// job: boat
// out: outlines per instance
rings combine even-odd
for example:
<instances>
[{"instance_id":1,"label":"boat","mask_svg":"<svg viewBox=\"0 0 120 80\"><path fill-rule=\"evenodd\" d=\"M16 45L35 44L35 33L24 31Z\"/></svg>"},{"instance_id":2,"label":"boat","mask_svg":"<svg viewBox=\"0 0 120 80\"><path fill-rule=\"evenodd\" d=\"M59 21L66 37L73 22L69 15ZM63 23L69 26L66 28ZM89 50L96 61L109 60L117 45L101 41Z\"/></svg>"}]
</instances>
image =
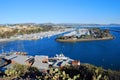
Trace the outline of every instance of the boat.
<instances>
[{"instance_id":1,"label":"boat","mask_svg":"<svg viewBox=\"0 0 120 80\"><path fill-rule=\"evenodd\" d=\"M66 60L70 58L65 56L62 54L57 55L59 54L57 54L53 57L56 59L61 60Z\"/></svg>"},{"instance_id":2,"label":"boat","mask_svg":"<svg viewBox=\"0 0 120 80\"><path fill-rule=\"evenodd\" d=\"M43 37L40 37L40 39L43 39Z\"/></svg>"}]
</instances>

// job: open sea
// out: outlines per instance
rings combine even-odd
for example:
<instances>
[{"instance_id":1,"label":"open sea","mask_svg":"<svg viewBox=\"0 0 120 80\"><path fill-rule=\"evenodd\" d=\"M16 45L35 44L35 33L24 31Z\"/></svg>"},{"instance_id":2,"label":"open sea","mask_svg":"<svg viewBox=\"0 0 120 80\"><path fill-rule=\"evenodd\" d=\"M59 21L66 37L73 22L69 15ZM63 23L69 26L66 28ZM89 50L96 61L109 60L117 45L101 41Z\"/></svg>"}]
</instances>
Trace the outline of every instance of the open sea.
<instances>
[{"instance_id":1,"label":"open sea","mask_svg":"<svg viewBox=\"0 0 120 80\"><path fill-rule=\"evenodd\" d=\"M19 40L8 42L0 43L0 53L5 52L10 52L11 50L18 51L24 51L28 53L28 55L47 55L51 57L57 54L63 53L64 55L76 60L80 60L82 64L83 63L89 63L97 66L102 67L106 69L120 70L120 32L111 31L111 34L116 38L112 40L99 41L81 42L66 43L56 42L55 39L58 36L53 36L49 38L45 38L37 40ZM113 29L120 30L120 27L110 27L110 29Z\"/></svg>"}]
</instances>

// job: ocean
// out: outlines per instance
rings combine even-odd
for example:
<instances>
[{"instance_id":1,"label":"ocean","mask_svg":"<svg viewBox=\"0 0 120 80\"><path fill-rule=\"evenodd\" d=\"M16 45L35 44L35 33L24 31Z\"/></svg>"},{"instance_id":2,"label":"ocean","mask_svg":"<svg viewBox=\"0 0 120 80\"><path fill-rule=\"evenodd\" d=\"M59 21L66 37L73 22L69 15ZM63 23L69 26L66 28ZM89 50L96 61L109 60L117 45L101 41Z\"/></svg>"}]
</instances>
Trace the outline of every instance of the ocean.
<instances>
[{"instance_id":1,"label":"ocean","mask_svg":"<svg viewBox=\"0 0 120 80\"><path fill-rule=\"evenodd\" d=\"M96 41L82 42L64 43L60 42L56 42L55 39L58 36L53 36L49 38L45 38L37 40L19 40L8 42L0 43L0 53L5 52L10 52L11 50L16 51L24 51L28 53L28 55L33 55L31 56L38 55L47 55L51 57L57 54L63 53L64 55L76 60L80 60L82 64L83 63L88 63L101 67L106 68L104 69L120 70L120 32L111 31L111 34L116 38L112 40ZM112 29L120 30L120 28L118 27L109 27Z\"/></svg>"}]
</instances>

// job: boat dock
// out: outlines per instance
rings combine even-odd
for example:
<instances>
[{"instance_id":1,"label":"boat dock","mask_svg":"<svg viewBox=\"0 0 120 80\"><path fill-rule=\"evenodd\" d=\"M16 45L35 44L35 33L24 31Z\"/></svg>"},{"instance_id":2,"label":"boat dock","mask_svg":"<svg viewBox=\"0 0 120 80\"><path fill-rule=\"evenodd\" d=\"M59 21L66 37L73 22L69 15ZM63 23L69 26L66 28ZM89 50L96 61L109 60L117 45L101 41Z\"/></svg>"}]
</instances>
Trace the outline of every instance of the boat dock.
<instances>
[{"instance_id":1,"label":"boat dock","mask_svg":"<svg viewBox=\"0 0 120 80\"><path fill-rule=\"evenodd\" d=\"M42 39L47 37L50 38L52 36L61 34L72 30L73 29L61 29L63 30L53 31L48 31L37 33L29 34L19 35L13 36L9 39L12 40L33 40Z\"/></svg>"}]
</instances>

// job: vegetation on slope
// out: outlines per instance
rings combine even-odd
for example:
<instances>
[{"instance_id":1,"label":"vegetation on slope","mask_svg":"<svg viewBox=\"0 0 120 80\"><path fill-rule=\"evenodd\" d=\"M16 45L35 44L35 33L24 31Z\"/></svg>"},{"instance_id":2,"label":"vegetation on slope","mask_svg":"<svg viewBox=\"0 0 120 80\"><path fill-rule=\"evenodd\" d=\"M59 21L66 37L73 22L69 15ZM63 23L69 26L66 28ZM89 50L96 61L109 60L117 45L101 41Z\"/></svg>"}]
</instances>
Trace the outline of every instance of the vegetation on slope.
<instances>
[{"instance_id":1,"label":"vegetation on slope","mask_svg":"<svg viewBox=\"0 0 120 80\"><path fill-rule=\"evenodd\" d=\"M18 35L28 34L41 32L42 30L42 28L40 27L25 27L27 26L23 27L24 26L15 28L4 27L0 27L0 31L1 29L0 34L0 38L10 38L11 36Z\"/></svg>"},{"instance_id":2,"label":"vegetation on slope","mask_svg":"<svg viewBox=\"0 0 120 80\"><path fill-rule=\"evenodd\" d=\"M24 65L16 64L14 65L10 68L6 70L4 75L2 79L6 79L9 80L14 79L12 80L18 79L16 80L22 79L26 79L33 80L31 79L46 80L120 80L120 72L118 71L105 70L100 67L96 67L92 65L88 64L83 64L80 66L66 66L58 68L49 67L51 68L45 72L42 72L37 69L37 68Z\"/></svg>"}]
</instances>

